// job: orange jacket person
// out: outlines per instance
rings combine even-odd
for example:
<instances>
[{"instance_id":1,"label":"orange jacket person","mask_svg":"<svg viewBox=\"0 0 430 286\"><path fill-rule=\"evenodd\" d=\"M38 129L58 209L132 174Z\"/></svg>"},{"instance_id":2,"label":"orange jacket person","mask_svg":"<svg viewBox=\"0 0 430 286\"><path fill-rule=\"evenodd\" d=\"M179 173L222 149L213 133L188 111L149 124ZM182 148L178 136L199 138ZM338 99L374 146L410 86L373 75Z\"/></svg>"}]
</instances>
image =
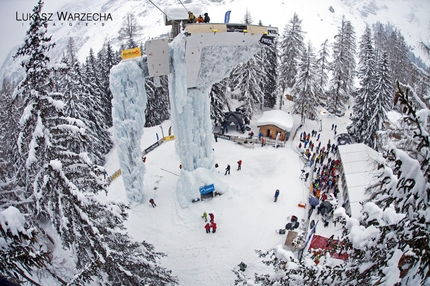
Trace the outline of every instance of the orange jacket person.
<instances>
[{"instance_id":1,"label":"orange jacket person","mask_svg":"<svg viewBox=\"0 0 430 286\"><path fill-rule=\"evenodd\" d=\"M200 14L198 18L197 16L196 23L204 23L204 19Z\"/></svg>"}]
</instances>

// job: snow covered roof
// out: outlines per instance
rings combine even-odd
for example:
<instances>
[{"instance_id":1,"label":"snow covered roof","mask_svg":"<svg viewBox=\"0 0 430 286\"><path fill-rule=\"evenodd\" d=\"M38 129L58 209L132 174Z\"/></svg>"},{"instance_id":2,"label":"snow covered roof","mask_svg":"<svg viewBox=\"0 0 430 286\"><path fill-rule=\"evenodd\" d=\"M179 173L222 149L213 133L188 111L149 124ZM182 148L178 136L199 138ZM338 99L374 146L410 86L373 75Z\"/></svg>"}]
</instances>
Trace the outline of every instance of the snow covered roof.
<instances>
[{"instance_id":1,"label":"snow covered roof","mask_svg":"<svg viewBox=\"0 0 430 286\"><path fill-rule=\"evenodd\" d=\"M366 199L365 190L374 179L377 168L376 158L380 156L380 154L363 143L358 143L356 144L342 145L338 147L340 157L342 162L343 170L347 187L351 213L350 213L352 217L358 217L360 213L361 207L360 202Z\"/></svg>"},{"instance_id":2,"label":"snow covered roof","mask_svg":"<svg viewBox=\"0 0 430 286\"><path fill-rule=\"evenodd\" d=\"M293 119L291 115L281 110L273 110L264 112L263 113L262 117L257 121L257 127L268 125L274 125L288 132L292 130L293 126Z\"/></svg>"},{"instance_id":3,"label":"snow covered roof","mask_svg":"<svg viewBox=\"0 0 430 286\"><path fill-rule=\"evenodd\" d=\"M185 4L186 10L183 5L169 5L168 7L164 8L164 13L168 15L169 19L174 20L181 20L188 19L188 11L191 11L197 18L199 15L203 15L201 5L191 4Z\"/></svg>"}]
</instances>

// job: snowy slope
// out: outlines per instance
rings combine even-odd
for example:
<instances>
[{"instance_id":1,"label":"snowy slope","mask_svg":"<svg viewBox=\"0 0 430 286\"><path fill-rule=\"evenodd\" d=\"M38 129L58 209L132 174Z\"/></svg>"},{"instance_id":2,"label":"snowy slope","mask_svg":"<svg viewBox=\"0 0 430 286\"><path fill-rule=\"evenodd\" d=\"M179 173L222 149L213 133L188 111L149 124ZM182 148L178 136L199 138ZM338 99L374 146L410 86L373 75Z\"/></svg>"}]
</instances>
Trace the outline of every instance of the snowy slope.
<instances>
[{"instance_id":1,"label":"snowy slope","mask_svg":"<svg viewBox=\"0 0 430 286\"><path fill-rule=\"evenodd\" d=\"M304 164L296 151L297 141L288 141L285 148L262 147L257 145L252 149L219 138L217 143L213 142L215 160L219 165L218 179L229 186L230 190L221 196L196 203L185 209L181 208L176 198L175 188L179 173L179 158L176 154L173 140L164 144L147 154L145 180L146 188L157 204L155 209L148 203L132 206L127 224L130 234L137 239L143 239L154 244L157 250L167 253L168 257L162 259L162 264L179 277L180 285L233 285L235 277L232 271L242 260L249 266L245 274L252 278L253 273L266 271L255 254L254 249L269 249L284 243L286 236L275 233L275 229L284 228L290 215L296 215L300 220L306 217L305 210L297 206L300 201L307 201L309 188L299 177ZM326 144L328 139L333 140L332 122L338 125L338 132L345 132L349 121L346 116L342 118L328 117L323 119L322 143ZM128 202L121 176L110 185L108 198L117 201ZM161 127L145 128L142 140L142 150L155 142L157 133L161 137ZM201 217L204 211L214 213L218 229L215 234L206 234L204 228L205 223ZM106 167L110 175L120 167L114 148L107 161ZM335 230L331 224L329 228L323 228L320 221L317 233L328 238L334 232L338 237L340 229ZM309 131L319 129L319 122L307 121L303 130ZM254 134L257 130L256 123L262 114L256 114L251 123ZM224 175L224 170L227 164L232 165L231 175ZM274 203L273 198L276 189L281 190L278 202ZM236 171L238 159L243 161L242 171ZM164 131L169 128L171 122L167 121L162 124ZM294 116L295 126L293 130L300 124L300 118ZM235 131L229 131L230 135L240 135ZM287 104L284 111L290 110Z\"/></svg>"},{"instance_id":2,"label":"snowy slope","mask_svg":"<svg viewBox=\"0 0 430 286\"><path fill-rule=\"evenodd\" d=\"M246 10L250 12L256 25L260 19L264 25L270 25L278 27L282 33L286 24L296 12L303 21L302 27L307 33L305 41L310 40L316 48L327 38L331 43L343 15L352 22L358 39L364 30L365 23L372 24L378 21L384 23L388 21L400 29L409 45L416 47L419 40L430 41L429 22L430 1L422 0L405 1L401 0L347 0L309 0L305 1L283 0L270 0L261 5L261 1L248 1L244 0L228 1L206 1L192 1L192 3L201 3L203 11L207 11L211 18L211 22L223 22L225 11L232 10L230 23L241 22ZM102 48L103 42L110 41L117 49L120 43L117 37L126 14L133 11L144 30L136 41L143 41L169 33L169 27L164 26L162 13L148 1L133 1L96 0L92 1L78 0L71 1L57 10L52 10L52 0L46 0L48 12L61 12L110 13L113 20L104 22L52 21L49 30L58 46L53 51L52 57L54 61L60 58L69 37L73 37L79 50L79 58L82 62L88 54L91 47L96 52ZM6 59L0 70L0 77L13 75L20 62L13 62L11 57L25 35L25 29L14 18L15 12L10 5L5 5L5 10L0 9L9 22L11 28L17 31L13 38L8 33L0 33L2 46L0 60ZM155 2L161 9L173 5L180 5L175 0L160 0ZM30 13L35 1L27 0L19 11ZM417 55L422 56L421 51L416 50ZM329 7L333 8L334 12L329 11Z\"/></svg>"}]
</instances>

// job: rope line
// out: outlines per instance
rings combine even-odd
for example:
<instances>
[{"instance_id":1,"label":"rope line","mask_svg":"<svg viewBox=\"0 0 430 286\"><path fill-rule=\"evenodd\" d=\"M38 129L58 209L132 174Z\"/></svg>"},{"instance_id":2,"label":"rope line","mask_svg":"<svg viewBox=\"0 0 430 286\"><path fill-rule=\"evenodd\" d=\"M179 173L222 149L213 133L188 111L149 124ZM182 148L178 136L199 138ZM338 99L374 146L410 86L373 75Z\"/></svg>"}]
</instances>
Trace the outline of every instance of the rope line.
<instances>
[{"instance_id":1,"label":"rope line","mask_svg":"<svg viewBox=\"0 0 430 286\"><path fill-rule=\"evenodd\" d=\"M189 11L182 2L181 0L179 0L179 1L187 12L189 12Z\"/></svg>"},{"instance_id":2,"label":"rope line","mask_svg":"<svg viewBox=\"0 0 430 286\"><path fill-rule=\"evenodd\" d=\"M162 10L160 9L162 8L160 8L150 0L147 0L152 4L165 15L168 19L172 20L174 19L172 19Z\"/></svg>"}]
</instances>

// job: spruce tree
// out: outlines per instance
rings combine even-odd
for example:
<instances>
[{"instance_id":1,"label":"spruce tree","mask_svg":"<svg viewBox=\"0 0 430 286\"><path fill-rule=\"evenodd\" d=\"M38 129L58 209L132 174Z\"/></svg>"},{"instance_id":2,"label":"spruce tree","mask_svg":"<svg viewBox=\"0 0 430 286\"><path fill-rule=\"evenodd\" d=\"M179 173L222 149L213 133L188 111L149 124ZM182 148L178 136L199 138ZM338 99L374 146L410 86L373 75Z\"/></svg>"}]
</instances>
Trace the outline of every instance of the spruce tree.
<instances>
[{"instance_id":1,"label":"spruce tree","mask_svg":"<svg viewBox=\"0 0 430 286\"><path fill-rule=\"evenodd\" d=\"M280 43L280 68L279 77L280 75L279 83L282 94L283 97L287 88L293 88L295 81L297 72L297 68L298 62L305 48L304 41L304 33L302 29L302 20L300 20L298 16L295 12L293 17L285 27L284 34Z\"/></svg>"},{"instance_id":2,"label":"spruce tree","mask_svg":"<svg viewBox=\"0 0 430 286\"><path fill-rule=\"evenodd\" d=\"M322 91L321 87L318 81L317 74L318 66L317 66L314 52L310 42L309 42L306 50L303 51L300 61L298 64L298 72L295 84L292 90L294 95L296 96L293 107L293 113L301 115L301 121L304 125L305 119L316 115L317 111L316 106L318 106L318 96Z\"/></svg>"},{"instance_id":3,"label":"spruce tree","mask_svg":"<svg viewBox=\"0 0 430 286\"><path fill-rule=\"evenodd\" d=\"M15 85L12 81L5 78L3 80L0 92L0 142L17 142L19 131L19 121L22 111L22 102L20 98L14 98L13 94ZM5 165L3 169L5 176L9 177L13 176L15 170L14 163L19 159L19 153L15 144L1 144L0 149L0 157L2 158Z\"/></svg>"},{"instance_id":4,"label":"spruce tree","mask_svg":"<svg viewBox=\"0 0 430 286\"><path fill-rule=\"evenodd\" d=\"M160 86L157 86L154 81L154 78L149 78L145 79L145 87L147 95L147 104L145 112L145 127L149 127L159 125L164 121L170 118L170 109L168 87L168 80L167 76L163 76L159 78L160 82Z\"/></svg>"},{"instance_id":5,"label":"spruce tree","mask_svg":"<svg viewBox=\"0 0 430 286\"><path fill-rule=\"evenodd\" d=\"M261 88L264 94L264 107L273 108L276 104L276 96L278 73L278 64L277 45L276 41L274 46L264 46L261 52L262 54L262 62L263 66L262 83Z\"/></svg>"},{"instance_id":6,"label":"spruce tree","mask_svg":"<svg viewBox=\"0 0 430 286\"><path fill-rule=\"evenodd\" d=\"M248 9L247 9L244 15L244 17L242 21L245 24L249 25L253 23L253 20L251 14Z\"/></svg>"},{"instance_id":7,"label":"spruce tree","mask_svg":"<svg viewBox=\"0 0 430 286\"><path fill-rule=\"evenodd\" d=\"M228 111L230 108L226 95L227 95L227 78L226 78L217 83L213 84L209 95L211 100L211 118L215 124L222 125L225 119L225 108L227 107Z\"/></svg>"},{"instance_id":8,"label":"spruce tree","mask_svg":"<svg viewBox=\"0 0 430 286\"><path fill-rule=\"evenodd\" d=\"M330 81L330 85L327 104L330 111L335 112L343 109L343 105L351 92L353 82L355 67L355 48L356 48L354 31L350 22L343 17L341 24L338 30L338 33L335 37L335 41L333 45L332 63L330 69L332 73L332 78Z\"/></svg>"},{"instance_id":9,"label":"spruce tree","mask_svg":"<svg viewBox=\"0 0 430 286\"><path fill-rule=\"evenodd\" d=\"M244 103L242 104L246 107L245 116L248 119L252 118L253 112L260 107L263 103L264 99L264 95L261 89L263 75L263 64L261 56L262 54L258 53L247 62L238 66L237 68L232 71L230 79L230 86L232 90L240 89L241 94L238 100Z\"/></svg>"},{"instance_id":10,"label":"spruce tree","mask_svg":"<svg viewBox=\"0 0 430 286\"><path fill-rule=\"evenodd\" d=\"M397 272L392 273L379 269L372 269L373 273L382 275L379 281L390 283L394 282L406 285L424 285L430 280L430 210L428 206L428 195L430 191L429 181L430 177L430 139L427 130L428 126L421 116L422 112L427 112L426 106L422 103L418 106L414 106L412 98L415 97L409 88L402 88L397 82L397 91L394 97L394 105L398 105L403 114L403 123L409 127L407 132L403 127L399 140L394 140L395 146L391 142L386 147L384 153L385 160L382 165L379 183L372 190L371 200L384 212L394 210L397 214L398 222L391 222L388 228L381 217L377 220L369 214L365 221L371 224L375 224L381 233L380 237L381 241L368 258L370 262L376 265L391 265L396 268ZM402 146L408 145L408 150L401 150Z\"/></svg>"},{"instance_id":11,"label":"spruce tree","mask_svg":"<svg viewBox=\"0 0 430 286\"><path fill-rule=\"evenodd\" d=\"M375 92L376 76L375 65L376 67L376 54L373 45L371 31L369 27L367 26L361 38L359 49L359 55L358 76L360 79L360 84L361 86L357 94L353 108L353 115L351 119L352 121L351 125L347 127L349 133L356 143L373 141L369 138L375 138L376 134L369 134L374 131L370 125L370 119L374 116L375 108L372 104Z\"/></svg>"},{"instance_id":12,"label":"spruce tree","mask_svg":"<svg viewBox=\"0 0 430 286\"><path fill-rule=\"evenodd\" d=\"M50 263L50 254L38 241L38 236L36 228L30 225L23 214L16 208L12 206L6 208L0 207L0 237L2 240L2 246L0 249L0 275L12 282L18 284L23 284L27 282L37 285L39 284L32 277L32 270L39 268L43 268ZM2 183L0 178L0 184Z\"/></svg>"},{"instance_id":13,"label":"spruce tree","mask_svg":"<svg viewBox=\"0 0 430 286\"><path fill-rule=\"evenodd\" d=\"M368 122L368 129L366 132L368 136L365 142L365 144L374 149L378 150L377 137L377 132L384 129L383 123L387 118L387 112L392 109L391 105L393 92L392 85L392 80L390 74L390 66L387 53L383 52L377 63L377 68L375 72L375 79L374 94L371 99L370 106L372 112Z\"/></svg>"},{"instance_id":14,"label":"spruce tree","mask_svg":"<svg viewBox=\"0 0 430 286\"><path fill-rule=\"evenodd\" d=\"M109 79L110 69L115 65L119 63L120 59L111 46L110 42L107 42L105 52L103 57L103 61L101 64L101 71L102 69L101 77L102 75L101 81L102 87L104 94L106 125L109 129L113 125L112 114L112 99L113 97L109 87Z\"/></svg>"},{"instance_id":15,"label":"spruce tree","mask_svg":"<svg viewBox=\"0 0 430 286\"><path fill-rule=\"evenodd\" d=\"M392 72L392 78L394 82L398 81L407 84L411 84L410 71L411 67L410 62L408 56L408 49L404 37L399 30L395 30L389 37L389 56L390 68Z\"/></svg>"},{"instance_id":16,"label":"spruce tree","mask_svg":"<svg viewBox=\"0 0 430 286\"><path fill-rule=\"evenodd\" d=\"M328 39L326 39L321 45L320 49L318 52L317 62L318 68L317 75L319 79L319 83L322 90L322 91L318 96L320 102L322 102L326 100L325 88L326 88L328 82L329 60L329 52Z\"/></svg>"},{"instance_id":17,"label":"spruce tree","mask_svg":"<svg viewBox=\"0 0 430 286\"><path fill-rule=\"evenodd\" d=\"M88 127L91 131L93 133L92 140L90 140L89 152L93 157L96 163L102 165L104 162L104 157L111 149L113 145L110 134L107 129L105 109L110 108L105 106L107 96L104 91L101 85L99 72L100 70L99 63L97 62L92 49L91 50L81 71L82 87L83 87L82 91L83 95L81 99L84 101L84 108L86 109L80 112L86 113ZM90 110L93 112L86 112Z\"/></svg>"},{"instance_id":18,"label":"spruce tree","mask_svg":"<svg viewBox=\"0 0 430 286\"><path fill-rule=\"evenodd\" d=\"M40 0L35 8L25 43L18 50L15 57L23 56L22 65L26 71L26 78L20 83L16 94L22 98L25 105L20 122L21 126L18 144L20 155L17 186L23 189L23 196L16 206L21 212L29 218L29 225L34 227L41 238L40 243L52 251L52 265L38 265L44 273L38 277L35 268L27 270L42 280L51 275L59 283L73 285L87 284L91 281L106 285L155 285L176 284L177 280L171 273L158 265L158 259L165 254L155 252L153 246L146 242L134 242L124 231L124 221L127 217L125 205L108 202L100 202L98 196L100 192L106 192L106 180L104 168L93 164L87 151L86 126L83 121L66 115L64 109L63 94L51 92L51 71L48 67L49 57L45 54L52 46L49 37L45 37L47 24L40 15L43 4ZM63 268L63 262L56 257L55 248L60 248L71 256L62 256L66 261L67 269ZM26 279L25 275L21 274L20 279ZM45 284L53 282L43 280ZM72 144L74 150L69 149Z\"/></svg>"},{"instance_id":19,"label":"spruce tree","mask_svg":"<svg viewBox=\"0 0 430 286\"><path fill-rule=\"evenodd\" d=\"M387 28L383 23L377 22L372 26L374 35L374 42L375 50L389 52L388 34L387 29L389 29L389 25Z\"/></svg>"}]
</instances>

